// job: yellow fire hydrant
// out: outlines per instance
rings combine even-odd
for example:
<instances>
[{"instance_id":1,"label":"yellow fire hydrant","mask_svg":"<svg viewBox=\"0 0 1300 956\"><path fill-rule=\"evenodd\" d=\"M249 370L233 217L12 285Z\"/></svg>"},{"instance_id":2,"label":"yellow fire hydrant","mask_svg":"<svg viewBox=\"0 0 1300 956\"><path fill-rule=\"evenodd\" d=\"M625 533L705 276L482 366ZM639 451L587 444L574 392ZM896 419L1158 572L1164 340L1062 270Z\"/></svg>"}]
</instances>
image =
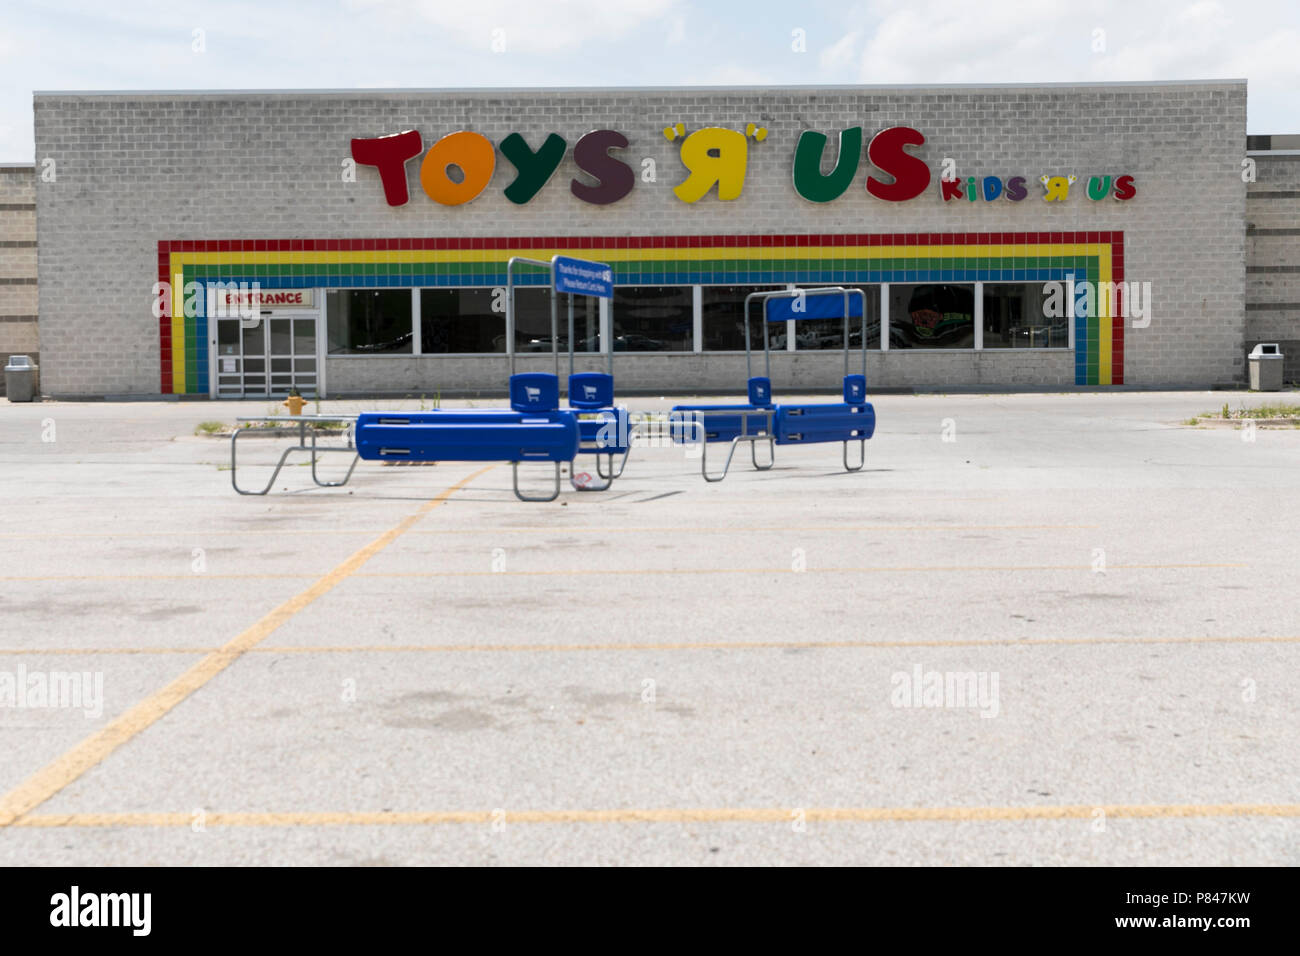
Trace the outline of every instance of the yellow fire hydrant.
<instances>
[{"instance_id":1,"label":"yellow fire hydrant","mask_svg":"<svg viewBox=\"0 0 1300 956\"><path fill-rule=\"evenodd\" d=\"M302 414L302 410L309 402L302 397L295 388L290 393L287 399L282 404L288 407L291 416L298 416Z\"/></svg>"}]
</instances>

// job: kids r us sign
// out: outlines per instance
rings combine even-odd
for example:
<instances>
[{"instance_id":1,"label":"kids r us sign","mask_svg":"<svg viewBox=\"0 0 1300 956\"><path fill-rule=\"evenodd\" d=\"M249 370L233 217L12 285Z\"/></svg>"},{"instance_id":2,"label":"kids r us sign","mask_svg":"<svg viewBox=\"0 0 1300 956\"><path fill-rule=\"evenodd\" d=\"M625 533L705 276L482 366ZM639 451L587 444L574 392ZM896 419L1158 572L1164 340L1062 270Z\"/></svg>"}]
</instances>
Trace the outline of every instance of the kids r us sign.
<instances>
[{"instance_id":1,"label":"kids r us sign","mask_svg":"<svg viewBox=\"0 0 1300 956\"><path fill-rule=\"evenodd\" d=\"M530 201L547 185L570 150L567 140L553 132L535 149L516 131L495 145L483 134L463 129L441 137L425 151L423 138L416 129L391 135L350 140L354 163L377 168L388 205L399 206L409 202L406 164L423 153L419 171L421 187L432 202L447 206L464 205L480 195L494 178L498 150L515 171L503 194L509 201L521 205ZM715 188L720 201L740 198L747 177L749 149L767 139L767 130L750 122L743 131L710 126L688 134L683 123L662 130L669 142L679 141L679 156L688 176L672 190L682 202L695 203ZM901 202L918 198L935 182L929 165L908 150L925 144L925 137L912 127L894 126L877 131L866 146L867 172L862 182L867 193L880 201ZM863 156L863 127L853 127L840 131L836 163L827 173L822 170L828 136L813 130L802 131L795 147L792 166L793 189L808 202L827 203L842 197L858 179ZM597 205L614 204L631 193L639 178L631 165L612 154L630 146L626 136L614 130L598 129L581 136L572 147L573 163L593 182L571 179L568 189L581 201ZM1052 170L1036 176L958 176L954 160L943 161L936 192L943 202L1020 202L1028 197L1027 184L1032 181L1042 186L1044 202L1066 201L1079 176ZM1082 189L1089 200L1128 200L1137 194L1133 176L1104 173L1090 176ZM654 159L643 159L640 180L655 182Z\"/></svg>"}]
</instances>

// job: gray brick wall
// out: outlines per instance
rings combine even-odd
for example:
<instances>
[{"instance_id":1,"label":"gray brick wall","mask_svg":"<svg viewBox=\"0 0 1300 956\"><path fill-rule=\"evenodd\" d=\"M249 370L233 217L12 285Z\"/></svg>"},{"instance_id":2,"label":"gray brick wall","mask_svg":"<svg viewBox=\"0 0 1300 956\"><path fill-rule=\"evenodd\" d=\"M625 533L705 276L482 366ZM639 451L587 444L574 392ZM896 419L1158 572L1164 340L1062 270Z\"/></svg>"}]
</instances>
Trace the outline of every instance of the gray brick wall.
<instances>
[{"instance_id":1,"label":"gray brick wall","mask_svg":"<svg viewBox=\"0 0 1300 956\"><path fill-rule=\"evenodd\" d=\"M1246 335L1243 348L1247 352L1260 342L1277 342L1283 351L1284 377L1288 382L1300 383L1300 150L1279 148L1274 136L1276 153L1256 152L1256 182L1248 185L1246 211L1247 241Z\"/></svg>"},{"instance_id":2,"label":"gray brick wall","mask_svg":"<svg viewBox=\"0 0 1300 956\"><path fill-rule=\"evenodd\" d=\"M56 395L158 391L158 325L148 311L159 239L692 234L741 233L1124 231L1128 280L1153 282L1155 317L1150 327L1126 335L1126 373L1129 384L1218 383L1242 379L1245 330L1245 185L1238 174L1245 146L1245 83L1213 83L1014 87L594 91L36 95L36 157L56 160L57 182L37 184L45 390ZM513 206L501 193L514 171L502 157L488 190L465 207L434 205L418 187L418 160L408 164L409 205L387 207L374 169L360 168L357 183L342 183L340 172L352 136L388 134L415 127L428 143L450 131L473 128L496 142L518 130L535 146L552 130L572 143L590 128L616 128L632 141L625 160L655 159L659 182L641 183L621 202L601 208L579 202L567 188L576 171L570 155L545 189L526 207ZM790 185L797 134L810 127L830 134L850 125L916 127L929 141L917 151L936 176L943 157L955 158L960 175L1027 176L1031 197L1022 203L941 203L935 184L923 197L904 203L877 202L864 191L865 160L849 193L825 206L804 202ZM670 194L684 170L661 128L675 122L740 128L752 121L770 130L766 142L751 145L746 189L737 201L684 204ZM910 353L873 357L876 385L1074 384L1071 355ZM499 366L450 357L386 362L331 361L330 391L375 388L398 377L428 389L489 374L481 386L501 388ZM735 356L641 356L627 369L650 388L722 387L735 382ZM1082 176L1134 174L1139 195L1128 203L1087 201ZM1082 179L1067 203L1045 204L1035 180L1041 173L1078 174ZM792 365L812 373L819 356Z\"/></svg>"},{"instance_id":3,"label":"gray brick wall","mask_svg":"<svg viewBox=\"0 0 1300 956\"><path fill-rule=\"evenodd\" d=\"M35 191L36 169L30 164L0 164L0 366L6 363L10 354L25 354L39 362L38 314ZM0 395L4 394L4 378L0 375Z\"/></svg>"},{"instance_id":4,"label":"gray brick wall","mask_svg":"<svg viewBox=\"0 0 1300 956\"><path fill-rule=\"evenodd\" d=\"M1073 358L1069 353L1025 350L1014 355L939 351L868 353L867 380L877 386L933 388L938 384L967 386L1004 384L1051 385L1073 382ZM502 392L508 371L508 358L467 357L449 361L440 355L402 358L351 357L330 362L329 390L332 395L378 392L412 395L467 391ZM746 371L744 354L616 353L615 370L618 388L628 391L743 391ZM771 379L777 393L812 387L838 390L844 370L842 353L772 353ZM549 372L555 368L551 356L518 355L515 370ZM576 371L605 371L603 360L577 359ZM754 355L753 373L763 374L763 357ZM860 352L851 358L853 373L861 370ZM568 375L567 355L561 354L561 376Z\"/></svg>"}]
</instances>

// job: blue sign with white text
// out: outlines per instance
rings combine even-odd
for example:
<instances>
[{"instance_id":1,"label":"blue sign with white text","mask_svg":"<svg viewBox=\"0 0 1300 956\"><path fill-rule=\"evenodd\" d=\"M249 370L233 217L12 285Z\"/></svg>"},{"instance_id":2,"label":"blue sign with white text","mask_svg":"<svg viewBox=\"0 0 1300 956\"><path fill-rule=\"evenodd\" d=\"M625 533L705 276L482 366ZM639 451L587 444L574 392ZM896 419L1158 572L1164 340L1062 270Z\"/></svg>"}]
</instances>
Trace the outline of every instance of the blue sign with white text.
<instances>
[{"instance_id":1,"label":"blue sign with white text","mask_svg":"<svg viewBox=\"0 0 1300 956\"><path fill-rule=\"evenodd\" d=\"M845 318L846 297L843 292L801 294L788 297L776 297L765 300L765 321L770 322L783 322L791 320ZM849 290L847 297L849 318L861 318L865 295L858 290Z\"/></svg>"},{"instance_id":2,"label":"blue sign with white text","mask_svg":"<svg viewBox=\"0 0 1300 956\"><path fill-rule=\"evenodd\" d=\"M612 270L609 265L562 256L555 256L552 260L552 273L555 292L594 296L608 299L613 297L613 281Z\"/></svg>"}]
</instances>

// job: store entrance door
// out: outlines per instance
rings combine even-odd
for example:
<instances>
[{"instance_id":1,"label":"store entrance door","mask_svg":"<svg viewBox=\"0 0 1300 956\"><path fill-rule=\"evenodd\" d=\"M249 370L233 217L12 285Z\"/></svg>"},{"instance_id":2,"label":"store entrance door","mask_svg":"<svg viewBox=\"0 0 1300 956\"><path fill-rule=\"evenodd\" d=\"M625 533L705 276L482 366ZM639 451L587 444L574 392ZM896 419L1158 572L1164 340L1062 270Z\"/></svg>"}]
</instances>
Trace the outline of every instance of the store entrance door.
<instances>
[{"instance_id":1,"label":"store entrance door","mask_svg":"<svg viewBox=\"0 0 1300 956\"><path fill-rule=\"evenodd\" d=\"M214 321L216 328L210 344L210 396L216 398L283 397L294 387L305 397L324 397L321 315L319 310L302 308L282 309L259 309L253 318L217 317Z\"/></svg>"}]
</instances>

